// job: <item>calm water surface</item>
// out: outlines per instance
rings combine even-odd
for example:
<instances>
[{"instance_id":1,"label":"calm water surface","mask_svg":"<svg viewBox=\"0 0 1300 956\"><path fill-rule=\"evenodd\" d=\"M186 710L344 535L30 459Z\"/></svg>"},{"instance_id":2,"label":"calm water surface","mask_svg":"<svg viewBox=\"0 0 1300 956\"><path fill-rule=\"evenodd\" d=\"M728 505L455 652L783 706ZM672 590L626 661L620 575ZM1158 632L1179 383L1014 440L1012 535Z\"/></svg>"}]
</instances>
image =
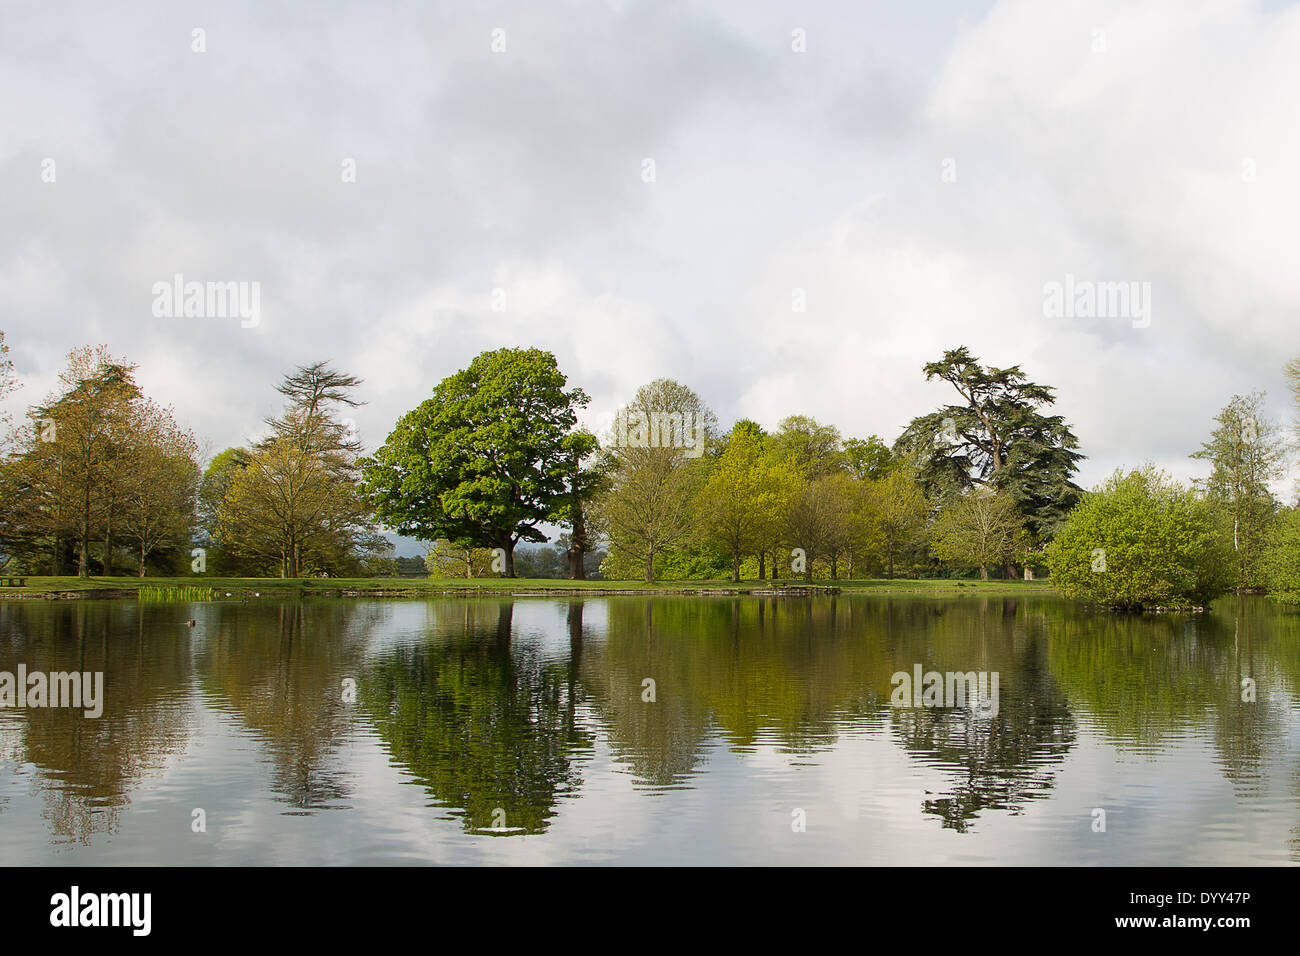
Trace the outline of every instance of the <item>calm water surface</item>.
<instances>
[{"instance_id":1,"label":"calm water surface","mask_svg":"<svg viewBox=\"0 0 1300 956\"><path fill-rule=\"evenodd\" d=\"M69 709L0 709L0 864L386 864L395 863L1292 864L1300 861L1300 615L1276 612L1264 599L1229 599L1206 615L1129 617L1093 614L1048 596L931 598L844 596L836 598L649 598L181 603L11 601L0 603L0 671L103 671L106 703L100 720ZM987 671L1000 675L996 715L961 707L891 707L891 675L919 664L927 671ZM1241 701L1246 678L1255 681L1255 702ZM201 808L207 832L193 832Z\"/></svg>"}]
</instances>

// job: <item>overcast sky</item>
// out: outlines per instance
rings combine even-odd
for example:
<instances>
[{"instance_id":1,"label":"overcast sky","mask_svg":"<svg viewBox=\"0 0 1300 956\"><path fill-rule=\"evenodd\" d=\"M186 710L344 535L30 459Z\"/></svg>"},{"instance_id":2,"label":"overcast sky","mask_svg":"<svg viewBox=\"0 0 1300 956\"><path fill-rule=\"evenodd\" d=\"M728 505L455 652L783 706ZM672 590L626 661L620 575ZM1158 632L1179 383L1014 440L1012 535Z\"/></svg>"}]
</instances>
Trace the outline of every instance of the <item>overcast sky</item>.
<instances>
[{"instance_id":1,"label":"overcast sky","mask_svg":"<svg viewBox=\"0 0 1300 956\"><path fill-rule=\"evenodd\" d=\"M950 400L946 385L924 382L921 364L962 343L989 364L1020 364L1033 380L1052 386L1088 457L1078 480L1089 487L1116 467L1152 460L1187 478L1205 470L1187 459L1232 393L1266 389L1274 418L1290 418L1281 366L1300 351L1300 122L1300 10L1290 4L1183 0L956 2L361 2L65 3L0 1L0 321L23 387L13 410L48 393L69 348L99 343L139 364L140 383L216 449L247 441L281 402L272 385L292 367L324 358L366 379L356 420L370 448L439 381L486 348L533 345L554 351L565 373L593 397L585 421L600 429L641 383L666 375L696 388L725 424L743 415L770 426L797 412L835 423L845 435L894 437L911 418ZM1150 283L1150 320L1045 316L1044 286L1075 280ZM155 282L259 282L260 320L154 315Z\"/></svg>"}]
</instances>

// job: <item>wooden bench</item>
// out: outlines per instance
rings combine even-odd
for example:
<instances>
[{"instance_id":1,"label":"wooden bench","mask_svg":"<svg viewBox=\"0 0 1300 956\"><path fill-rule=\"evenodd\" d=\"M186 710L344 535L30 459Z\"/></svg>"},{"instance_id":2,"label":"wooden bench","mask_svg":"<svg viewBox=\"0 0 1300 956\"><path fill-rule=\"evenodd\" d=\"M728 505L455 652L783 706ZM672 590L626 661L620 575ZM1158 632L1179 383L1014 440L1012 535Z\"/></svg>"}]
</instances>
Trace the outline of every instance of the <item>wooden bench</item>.
<instances>
[{"instance_id":1,"label":"wooden bench","mask_svg":"<svg viewBox=\"0 0 1300 956\"><path fill-rule=\"evenodd\" d=\"M0 577L0 586L7 587L26 587L27 577L17 577L7 576L5 577Z\"/></svg>"}]
</instances>

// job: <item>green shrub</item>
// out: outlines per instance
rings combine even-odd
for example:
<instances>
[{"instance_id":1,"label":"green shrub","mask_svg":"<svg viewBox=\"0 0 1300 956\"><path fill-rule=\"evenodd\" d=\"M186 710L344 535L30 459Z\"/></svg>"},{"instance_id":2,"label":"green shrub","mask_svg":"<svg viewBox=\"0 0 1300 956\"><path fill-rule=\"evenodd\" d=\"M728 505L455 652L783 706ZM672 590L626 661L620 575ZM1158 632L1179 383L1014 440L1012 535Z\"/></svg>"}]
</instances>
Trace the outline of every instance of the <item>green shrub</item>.
<instances>
[{"instance_id":1,"label":"green shrub","mask_svg":"<svg viewBox=\"0 0 1300 956\"><path fill-rule=\"evenodd\" d=\"M1054 587L1062 594L1121 609L1205 606L1230 587L1230 551L1216 514L1207 502L1151 465L1123 474L1120 470L1086 497L1070 514L1046 553Z\"/></svg>"},{"instance_id":2,"label":"green shrub","mask_svg":"<svg viewBox=\"0 0 1300 956\"><path fill-rule=\"evenodd\" d=\"M1284 604L1300 604L1300 508L1293 507L1282 511L1275 517L1271 531L1270 541L1263 555L1262 566L1264 581L1271 597Z\"/></svg>"}]
</instances>

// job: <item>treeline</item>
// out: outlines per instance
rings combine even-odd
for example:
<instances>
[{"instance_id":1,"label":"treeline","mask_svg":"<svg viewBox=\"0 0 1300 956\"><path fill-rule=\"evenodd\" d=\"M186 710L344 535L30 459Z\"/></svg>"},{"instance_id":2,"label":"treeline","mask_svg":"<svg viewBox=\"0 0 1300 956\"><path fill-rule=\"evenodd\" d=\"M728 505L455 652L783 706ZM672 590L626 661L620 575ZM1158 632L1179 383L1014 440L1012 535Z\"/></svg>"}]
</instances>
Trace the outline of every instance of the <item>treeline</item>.
<instances>
[{"instance_id":1,"label":"treeline","mask_svg":"<svg viewBox=\"0 0 1300 956\"><path fill-rule=\"evenodd\" d=\"M464 573L516 573L514 551L521 542L541 541L543 524L565 527L570 577L584 577L586 557L600 545L609 549L599 569L609 579L753 578L802 579L938 574L1019 575L1021 567L1043 567L1044 547L1081 493L1071 480L1078 463L1077 440L1063 420L1043 413L1053 403L1052 389L1030 382L1019 368L987 368L962 347L923 367L927 377L950 382L959 401L914 420L891 446L878 437L846 438L833 426L802 415L787 416L773 432L745 419L724 431L700 394L667 378L645 384L617 415L610 433L599 437L576 426L588 396L568 383L551 354L537 349L502 349L480 355L464 370L435 386L432 397L404 417L363 468L363 484L379 520L405 534L480 548L479 558L452 564Z\"/></svg>"},{"instance_id":2,"label":"treeline","mask_svg":"<svg viewBox=\"0 0 1300 956\"><path fill-rule=\"evenodd\" d=\"M993 368L959 346L921 368L926 379L948 383L952 400L911 422L891 443L878 436L846 437L834 426L796 413L769 430L747 419L723 428L702 396L683 383L661 378L640 388L602 436L578 426L589 397L569 383L550 352L526 348L489 350L435 386L429 398L402 417L368 458L346 411L358 405L361 381L322 362L298 368L276 386L284 405L259 442L220 451L201 473L196 438L138 389L132 365L100 348L73 351L55 394L30 409L26 425L10 431L0 471L0 545L5 563L31 573L214 573L233 576L366 576L411 573L412 561L395 558L381 528L426 541L425 570L436 577L511 576L628 579L828 579L907 576L1029 577L1049 572L1062 592L1119 607L1205 603L1227 590L1267 590L1300 602L1300 513L1277 500L1270 489L1284 474L1290 445L1281 429L1262 415L1262 394L1232 398L1196 457L1211 462L1211 478L1188 489L1147 465L1085 493L1073 481L1082 454L1069 424L1051 412L1053 389L1029 380L1019 366ZM17 385L0 350L0 397ZM1300 364L1287 367L1300 402Z\"/></svg>"},{"instance_id":3,"label":"treeline","mask_svg":"<svg viewBox=\"0 0 1300 956\"><path fill-rule=\"evenodd\" d=\"M4 568L32 574L79 575L216 573L259 576L348 575L396 569L390 545L378 534L359 486L361 443L338 415L338 409L358 404L351 394L360 381L319 364L297 370L277 387L287 401L281 414L267 419L268 436L251 446L224 450L201 472L199 444L192 432L177 425L172 411L145 397L135 379L135 366L102 348L73 350L53 395L29 409L27 425L10 430L0 468L0 546ZM16 386L8 360L0 368L0 398Z\"/></svg>"}]
</instances>

